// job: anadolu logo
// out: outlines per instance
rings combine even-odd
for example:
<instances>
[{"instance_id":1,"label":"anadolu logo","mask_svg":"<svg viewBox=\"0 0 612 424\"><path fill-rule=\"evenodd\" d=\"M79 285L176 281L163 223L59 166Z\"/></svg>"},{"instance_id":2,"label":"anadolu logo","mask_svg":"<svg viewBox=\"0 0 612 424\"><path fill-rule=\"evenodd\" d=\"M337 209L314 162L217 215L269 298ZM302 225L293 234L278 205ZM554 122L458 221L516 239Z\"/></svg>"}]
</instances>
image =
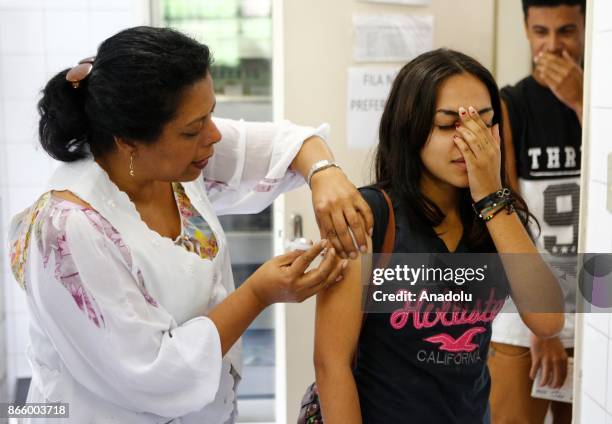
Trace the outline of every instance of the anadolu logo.
<instances>
[{"instance_id":1,"label":"anadolu logo","mask_svg":"<svg viewBox=\"0 0 612 424\"><path fill-rule=\"evenodd\" d=\"M583 265L579 273L579 288L582 295L589 303L599 308L608 308L612 307L612 255L608 254L590 254L588 253L583 255Z\"/></svg>"}]
</instances>

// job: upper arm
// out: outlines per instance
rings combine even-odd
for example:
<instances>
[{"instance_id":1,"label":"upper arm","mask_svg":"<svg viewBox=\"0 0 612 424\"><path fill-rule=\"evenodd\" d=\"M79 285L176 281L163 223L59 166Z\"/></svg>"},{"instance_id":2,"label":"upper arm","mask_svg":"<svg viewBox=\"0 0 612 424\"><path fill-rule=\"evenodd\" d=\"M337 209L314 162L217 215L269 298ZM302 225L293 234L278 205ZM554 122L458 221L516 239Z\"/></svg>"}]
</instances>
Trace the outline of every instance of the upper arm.
<instances>
[{"instance_id":1,"label":"upper arm","mask_svg":"<svg viewBox=\"0 0 612 424\"><path fill-rule=\"evenodd\" d=\"M371 239L368 239L369 254L360 256L356 259L350 260L345 272L343 280L320 292L317 296L315 332L315 366L320 367L332 361L350 365L354 355L361 329L363 313L361 308L362 300L362 276L364 268L371 269L370 261L372 249Z\"/></svg>"},{"instance_id":2,"label":"upper arm","mask_svg":"<svg viewBox=\"0 0 612 424\"><path fill-rule=\"evenodd\" d=\"M506 176L511 187L514 191L519 192L516 156L512 135L512 130L509 115L508 108L505 101L503 99L501 103L502 105L503 141L504 145L505 161Z\"/></svg>"}]
</instances>

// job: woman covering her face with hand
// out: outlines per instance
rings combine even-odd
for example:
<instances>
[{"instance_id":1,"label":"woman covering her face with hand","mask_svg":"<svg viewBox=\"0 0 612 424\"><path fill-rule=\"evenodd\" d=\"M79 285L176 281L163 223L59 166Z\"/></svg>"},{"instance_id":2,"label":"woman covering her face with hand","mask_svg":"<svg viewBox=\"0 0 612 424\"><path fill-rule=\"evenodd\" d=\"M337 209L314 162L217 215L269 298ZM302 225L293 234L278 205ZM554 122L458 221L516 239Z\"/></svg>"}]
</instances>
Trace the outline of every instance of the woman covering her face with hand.
<instances>
[{"instance_id":1,"label":"woman covering her face with hand","mask_svg":"<svg viewBox=\"0 0 612 424\"><path fill-rule=\"evenodd\" d=\"M468 310L459 301L450 308L426 300L402 303L398 309L382 313L369 313L362 323L362 276L370 276L368 261L350 260L344 280L317 296L315 367L322 414L325 423L488 423L488 400L490 380L486 364L492 321L509 293L517 303L522 318L533 333L546 337L556 334L563 326L562 314L543 314L531 301L546 294L546 312L562 311L562 297L557 282L541 260L525 227L529 214L525 205L517 195L507 190L499 132L500 102L497 86L491 74L475 60L458 52L442 49L423 54L404 66L395 79L381 119L376 165L376 185L360 189L374 214L374 230L369 251L380 252L389 218L387 203L379 189L385 189L392 202L395 227L390 229L395 236L394 253L502 253L499 275L491 275L502 283L496 285L485 279L483 290L486 307L482 311L475 306ZM365 306L372 302L371 291L366 291ZM393 268L400 255L395 255L387 268Z\"/></svg>"},{"instance_id":2,"label":"woman covering her face with hand","mask_svg":"<svg viewBox=\"0 0 612 424\"><path fill-rule=\"evenodd\" d=\"M337 167L316 168L320 160L333 160L324 140L328 132L326 124L314 129L289 123L254 123L212 118L215 104L208 48L174 30L139 26L121 32L102 42L96 56L58 74L47 83L39 104L41 145L51 156L64 162L55 172L46 191L32 207L15 217L11 229L11 265L16 278L26 292L31 317L29 358L33 369L28 402L68 402L71 422L166 423L227 423L236 421L236 389L241 373L239 336L265 307L276 302L299 302L340 279L346 262L337 256L350 248L333 234L344 235L349 220L358 243L365 246L367 230L372 224L371 212L357 191ZM335 239L320 242L305 252L295 251L269 260L234 291L227 241L217 218L220 214L260 212L280 194L302 185L307 176L314 173L311 186L322 233ZM306 273L307 266L327 247L320 265Z\"/></svg>"}]
</instances>

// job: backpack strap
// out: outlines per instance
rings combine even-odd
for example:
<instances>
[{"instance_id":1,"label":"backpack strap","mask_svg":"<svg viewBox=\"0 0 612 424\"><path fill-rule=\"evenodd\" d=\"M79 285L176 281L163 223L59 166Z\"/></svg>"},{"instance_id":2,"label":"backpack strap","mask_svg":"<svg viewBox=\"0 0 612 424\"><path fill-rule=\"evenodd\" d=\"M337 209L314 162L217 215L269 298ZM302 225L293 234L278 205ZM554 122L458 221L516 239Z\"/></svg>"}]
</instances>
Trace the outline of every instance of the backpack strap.
<instances>
[{"instance_id":1,"label":"backpack strap","mask_svg":"<svg viewBox=\"0 0 612 424\"><path fill-rule=\"evenodd\" d=\"M388 210L388 216L386 228L382 247L380 253L387 253L389 254L393 252L395 241L395 220L393 206L390 198L384 189L380 189L380 191L383 195L387 204Z\"/></svg>"}]
</instances>

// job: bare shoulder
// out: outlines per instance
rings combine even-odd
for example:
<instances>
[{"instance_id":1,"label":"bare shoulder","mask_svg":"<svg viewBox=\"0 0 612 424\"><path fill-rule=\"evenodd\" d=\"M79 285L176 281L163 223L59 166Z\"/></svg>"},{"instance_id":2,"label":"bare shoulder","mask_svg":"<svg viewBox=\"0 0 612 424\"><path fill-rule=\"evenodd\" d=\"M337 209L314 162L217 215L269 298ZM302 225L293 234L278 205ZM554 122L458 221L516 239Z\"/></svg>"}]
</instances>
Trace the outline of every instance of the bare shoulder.
<instances>
[{"instance_id":1,"label":"bare shoulder","mask_svg":"<svg viewBox=\"0 0 612 424\"><path fill-rule=\"evenodd\" d=\"M51 194L56 197L87 208L93 209L90 204L89 204L80 198L70 191L66 190L62 190L64 191L52 191Z\"/></svg>"}]
</instances>

